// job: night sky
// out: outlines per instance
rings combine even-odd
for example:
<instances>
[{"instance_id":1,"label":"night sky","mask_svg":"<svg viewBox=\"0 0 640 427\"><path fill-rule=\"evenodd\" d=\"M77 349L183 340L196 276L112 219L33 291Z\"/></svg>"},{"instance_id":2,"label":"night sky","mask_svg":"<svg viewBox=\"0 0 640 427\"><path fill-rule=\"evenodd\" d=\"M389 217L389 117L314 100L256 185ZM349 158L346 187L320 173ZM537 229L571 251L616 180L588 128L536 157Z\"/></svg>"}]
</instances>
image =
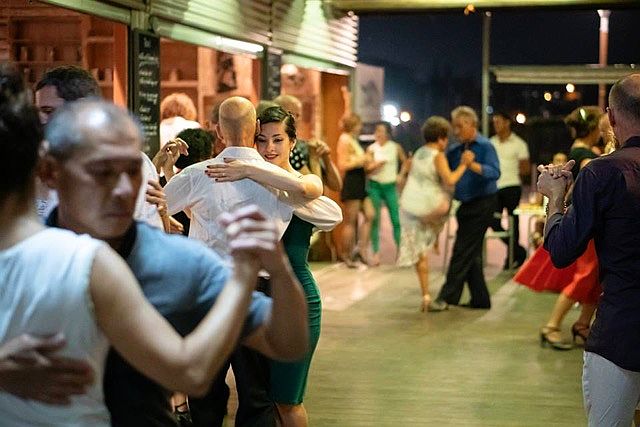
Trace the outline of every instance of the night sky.
<instances>
[{"instance_id":1,"label":"night sky","mask_svg":"<svg viewBox=\"0 0 640 427\"><path fill-rule=\"evenodd\" d=\"M481 68L482 18L481 11L466 17L463 12L401 15L360 15L359 62L385 66L385 100L395 102L400 108L410 110L419 122L431 114L447 115L455 105L464 104L479 108L481 101ZM492 12L491 39L491 65L513 65L592 64L598 62L599 17L596 10L561 11L555 10L505 10ZM610 19L609 50L608 64L623 63L640 63L640 9L630 10L613 10ZM543 90L562 91L564 86L530 87L523 85L501 85L493 83L491 104L497 109L528 109L527 113L537 115ZM582 93L582 104L597 104L597 87L577 87Z\"/></svg>"}]
</instances>

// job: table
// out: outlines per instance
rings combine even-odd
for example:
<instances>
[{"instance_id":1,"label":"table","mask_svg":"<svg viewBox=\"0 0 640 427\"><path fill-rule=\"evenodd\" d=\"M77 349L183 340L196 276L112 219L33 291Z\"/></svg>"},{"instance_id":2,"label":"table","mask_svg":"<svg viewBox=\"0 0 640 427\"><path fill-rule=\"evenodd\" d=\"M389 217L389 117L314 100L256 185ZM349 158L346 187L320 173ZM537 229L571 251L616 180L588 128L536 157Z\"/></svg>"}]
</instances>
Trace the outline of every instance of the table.
<instances>
[{"instance_id":1,"label":"table","mask_svg":"<svg viewBox=\"0 0 640 427\"><path fill-rule=\"evenodd\" d=\"M542 216L546 216L546 211L544 205L526 203L522 203L514 210L514 214L520 216L525 215L529 215L528 221L527 254L529 256L533 248L531 240L529 237L532 233L535 226L535 222L536 218Z\"/></svg>"}]
</instances>

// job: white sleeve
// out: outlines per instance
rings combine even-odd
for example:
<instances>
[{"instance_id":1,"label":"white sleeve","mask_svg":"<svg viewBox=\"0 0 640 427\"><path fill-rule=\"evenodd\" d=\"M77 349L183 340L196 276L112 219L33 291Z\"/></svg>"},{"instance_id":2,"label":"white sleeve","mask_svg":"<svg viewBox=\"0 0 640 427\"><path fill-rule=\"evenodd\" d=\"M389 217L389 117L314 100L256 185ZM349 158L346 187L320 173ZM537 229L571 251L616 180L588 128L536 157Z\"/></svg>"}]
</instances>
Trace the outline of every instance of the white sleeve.
<instances>
[{"instance_id":1,"label":"white sleeve","mask_svg":"<svg viewBox=\"0 0 640 427\"><path fill-rule=\"evenodd\" d=\"M148 180L153 180L158 181L158 176L155 167L150 159L145 153L141 153L142 159L142 164L141 168L142 174L142 183L136 200L136 204L134 214L134 219L148 223L148 224L157 228L163 228L162 221L158 212L156 205L148 203L146 200L146 193L148 186Z\"/></svg>"},{"instance_id":2,"label":"white sleeve","mask_svg":"<svg viewBox=\"0 0 640 427\"><path fill-rule=\"evenodd\" d=\"M312 224L322 231L329 231L342 222L343 218L342 211L339 205L331 199L325 196L321 196L317 199L289 198L288 202L294 209L294 214L300 218Z\"/></svg>"},{"instance_id":3,"label":"white sleeve","mask_svg":"<svg viewBox=\"0 0 640 427\"><path fill-rule=\"evenodd\" d=\"M527 144L524 140L521 140L520 149L518 155L518 160L525 160L529 159L530 156Z\"/></svg>"},{"instance_id":4,"label":"white sleeve","mask_svg":"<svg viewBox=\"0 0 640 427\"><path fill-rule=\"evenodd\" d=\"M166 196L169 216L181 211L182 211L186 208L191 207L191 192L192 188L191 175L192 171L188 168L173 176L173 177L164 188L164 191Z\"/></svg>"}]
</instances>

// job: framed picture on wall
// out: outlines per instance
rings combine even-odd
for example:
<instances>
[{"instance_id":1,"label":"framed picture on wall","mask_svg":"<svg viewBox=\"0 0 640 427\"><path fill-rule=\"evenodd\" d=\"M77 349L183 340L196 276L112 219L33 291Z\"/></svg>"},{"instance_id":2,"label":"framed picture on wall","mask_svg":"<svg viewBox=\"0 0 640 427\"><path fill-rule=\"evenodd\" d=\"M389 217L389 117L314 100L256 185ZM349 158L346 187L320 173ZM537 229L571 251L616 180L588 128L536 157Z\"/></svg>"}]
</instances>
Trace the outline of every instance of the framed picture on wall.
<instances>
[{"instance_id":1,"label":"framed picture on wall","mask_svg":"<svg viewBox=\"0 0 640 427\"><path fill-rule=\"evenodd\" d=\"M381 117L381 107L384 96L384 68L365 64L358 64L356 68L355 77L355 112L360 115L364 123L371 123L379 121Z\"/></svg>"},{"instance_id":2,"label":"framed picture on wall","mask_svg":"<svg viewBox=\"0 0 640 427\"><path fill-rule=\"evenodd\" d=\"M237 77L233 55L225 52L219 52L217 56L217 71L216 75L217 81L217 92L228 92L237 89L238 86L237 81Z\"/></svg>"}]
</instances>

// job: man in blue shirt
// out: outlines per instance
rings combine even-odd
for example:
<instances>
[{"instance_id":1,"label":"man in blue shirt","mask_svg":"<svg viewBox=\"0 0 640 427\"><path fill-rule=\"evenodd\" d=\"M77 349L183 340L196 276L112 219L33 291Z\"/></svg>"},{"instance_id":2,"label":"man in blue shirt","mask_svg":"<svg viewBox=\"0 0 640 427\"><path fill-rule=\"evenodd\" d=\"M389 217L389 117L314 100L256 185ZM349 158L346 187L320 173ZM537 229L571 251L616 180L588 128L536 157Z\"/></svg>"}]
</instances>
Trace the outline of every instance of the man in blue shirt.
<instances>
[{"instance_id":1,"label":"man in blue shirt","mask_svg":"<svg viewBox=\"0 0 640 427\"><path fill-rule=\"evenodd\" d=\"M563 206L566 192L572 181L571 168L575 161L568 162L563 168L539 167L538 190L549 198L544 246L549 252L555 266L561 268L571 264L584 252L590 239L594 239L599 265L603 293L585 346L583 376L583 395L590 426L626 426L632 424L634 411L640 399L640 117L640 74L632 74L615 83L610 90L608 116L620 148L611 154L594 159L581 169L573 189L572 204L566 211Z\"/></svg>"},{"instance_id":2,"label":"man in blue shirt","mask_svg":"<svg viewBox=\"0 0 640 427\"><path fill-rule=\"evenodd\" d=\"M437 298L429 304L428 310L434 312L446 310L449 304L458 305L466 281L468 285L471 297L468 307L486 309L491 307L490 297L486 284L483 271L483 243L485 232L491 223L496 204L497 180L500 175L499 162L494 147L488 139L479 133L477 127L478 119L474 110L466 106L459 106L451 112L454 133L458 141L451 144L447 149L446 155L451 169L456 169L463 159L472 161L455 188L454 198L462 202L456 213L458 227L452 255L447 273L446 280Z\"/></svg>"}]
</instances>

